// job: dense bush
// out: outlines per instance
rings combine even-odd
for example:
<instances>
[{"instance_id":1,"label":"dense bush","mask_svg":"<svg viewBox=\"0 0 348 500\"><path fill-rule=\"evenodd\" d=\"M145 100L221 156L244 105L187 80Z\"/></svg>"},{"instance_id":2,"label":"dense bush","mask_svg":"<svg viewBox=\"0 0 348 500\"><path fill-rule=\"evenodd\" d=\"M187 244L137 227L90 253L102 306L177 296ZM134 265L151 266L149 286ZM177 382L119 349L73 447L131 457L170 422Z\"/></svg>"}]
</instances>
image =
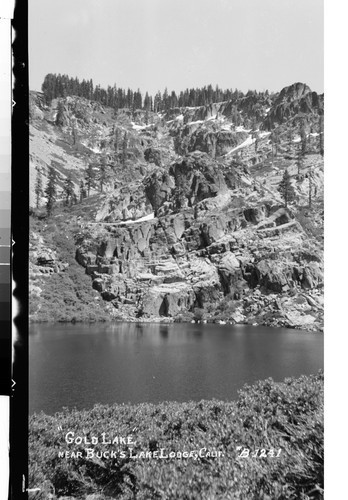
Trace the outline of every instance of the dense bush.
<instances>
[{"instance_id":1,"label":"dense bush","mask_svg":"<svg viewBox=\"0 0 348 500\"><path fill-rule=\"evenodd\" d=\"M30 488L42 488L35 498L46 498L47 490L54 491L57 497L69 495L80 499L97 492L103 498L136 499L140 500L157 499L238 499L243 500L322 499L323 475L323 377L321 372L315 376L288 379L283 383L276 383L269 379L243 389L237 402L206 401L182 403L166 402L156 405L151 404L98 406L86 411L68 410L49 416L42 413L30 418ZM100 436L103 431L108 436L131 436L135 442L132 453L164 449L166 453L205 449L221 451L222 457L197 456L185 458L132 458L129 453L129 445L113 446L100 443L93 445L66 443L64 437L69 430L80 436ZM122 449L125 457L101 458L84 456L84 448L92 448L96 451ZM241 456L245 447L251 450L264 449L268 455L273 448L280 456ZM58 458L58 451L70 450L83 452L81 458Z\"/></svg>"},{"instance_id":2,"label":"dense bush","mask_svg":"<svg viewBox=\"0 0 348 500\"><path fill-rule=\"evenodd\" d=\"M229 293L220 301L215 309L208 307L208 311L210 312L210 317L214 319L214 321L222 320L223 321L230 321L232 316L240 305L240 301L234 300L234 293Z\"/></svg>"}]
</instances>

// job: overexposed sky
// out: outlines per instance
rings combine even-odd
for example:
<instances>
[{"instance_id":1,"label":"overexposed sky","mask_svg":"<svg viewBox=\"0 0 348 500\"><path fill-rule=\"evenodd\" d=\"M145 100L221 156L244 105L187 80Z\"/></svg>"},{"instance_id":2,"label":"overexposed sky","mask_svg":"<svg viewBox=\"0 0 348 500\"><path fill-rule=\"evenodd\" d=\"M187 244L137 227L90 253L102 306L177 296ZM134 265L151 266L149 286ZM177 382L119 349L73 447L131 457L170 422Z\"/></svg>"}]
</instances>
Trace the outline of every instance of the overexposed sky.
<instances>
[{"instance_id":1,"label":"overexposed sky","mask_svg":"<svg viewBox=\"0 0 348 500\"><path fill-rule=\"evenodd\" d=\"M40 90L44 76L49 72L66 74L88 79L105 87L109 84L154 93L167 87L178 91L186 88L210 84L226 88L279 90L283 87L297 81L302 81L318 92L323 92L323 0L29 0L29 43L30 89Z\"/></svg>"}]
</instances>

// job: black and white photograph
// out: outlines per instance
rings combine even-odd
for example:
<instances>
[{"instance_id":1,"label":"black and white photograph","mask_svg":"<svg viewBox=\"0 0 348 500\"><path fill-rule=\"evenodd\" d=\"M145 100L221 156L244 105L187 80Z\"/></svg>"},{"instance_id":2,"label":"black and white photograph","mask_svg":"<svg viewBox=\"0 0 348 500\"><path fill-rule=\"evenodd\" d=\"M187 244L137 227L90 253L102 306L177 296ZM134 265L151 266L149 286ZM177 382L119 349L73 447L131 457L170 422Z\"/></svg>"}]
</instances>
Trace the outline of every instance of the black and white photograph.
<instances>
[{"instance_id":1,"label":"black and white photograph","mask_svg":"<svg viewBox=\"0 0 348 500\"><path fill-rule=\"evenodd\" d=\"M27 490L30 500L315 500L324 499L324 75L324 0L30 0L28 13L29 111L29 468Z\"/></svg>"}]
</instances>

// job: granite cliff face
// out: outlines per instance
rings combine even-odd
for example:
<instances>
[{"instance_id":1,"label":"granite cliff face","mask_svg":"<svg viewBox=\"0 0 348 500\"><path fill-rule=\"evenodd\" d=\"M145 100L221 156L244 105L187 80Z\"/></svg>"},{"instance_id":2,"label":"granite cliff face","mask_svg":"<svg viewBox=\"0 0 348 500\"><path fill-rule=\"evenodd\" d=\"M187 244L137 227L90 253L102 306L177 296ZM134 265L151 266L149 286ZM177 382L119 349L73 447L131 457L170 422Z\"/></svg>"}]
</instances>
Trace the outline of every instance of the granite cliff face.
<instances>
[{"instance_id":1,"label":"granite cliff face","mask_svg":"<svg viewBox=\"0 0 348 500\"><path fill-rule=\"evenodd\" d=\"M49 167L53 165L58 175L58 188L62 200L51 217L60 219L73 246L76 261L89 278L89 286L106 307L105 318L132 321L214 321L282 326L321 330L323 318L323 159L320 154L319 115L323 110L323 99L303 84L295 84L272 96L247 96L235 102L214 103L208 106L195 108L174 108L165 114L152 113L146 119L143 112L114 111L81 98L67 98L46 107L37 93L31 95L31 145L33 205L37 170L41 169L45 185ZM96 180L88 196L71 206L63 206L64 183L69 174L77 190L89 163L94 164L98 175L101 158L106 158L110 173L102 189ZM45 200L42 196L32 214L41 230L32 240L32 274L38 265L38 255L50 256L55 249L54 261L59 262L60 248L53 249L48 246L49 236L43 207ZM287 168L295 196L286 208L277 188ZM301 118L310 124L305 151L298 163ZM50 277L36 277L35 289L50 290ZM69 272L63 261L53 272L62 275ZM275 122L279 128L276 147L271 135ZM33 310L33 320L40 320L40 310ZM289 140L288 128L291 121L292 134Z\"/></svg>"},{"instance_id":2,"label":"granite cliff face","mask_svg":"<svg viewBox=\"0 0 348 500\"><path fill-rule=\"evenodd\" d=\"M302 83L296 83L283 89L282 90L274 101L266 118L264 124L269 130L272 129L275 123L281 124L292 118L299 120L299 119L303 120L305 117L307 123L311 123L316 120L318 115L323 114L324 102L324 96L311 91L311 89L306 85Z\"/></svg>"}]
</instances>

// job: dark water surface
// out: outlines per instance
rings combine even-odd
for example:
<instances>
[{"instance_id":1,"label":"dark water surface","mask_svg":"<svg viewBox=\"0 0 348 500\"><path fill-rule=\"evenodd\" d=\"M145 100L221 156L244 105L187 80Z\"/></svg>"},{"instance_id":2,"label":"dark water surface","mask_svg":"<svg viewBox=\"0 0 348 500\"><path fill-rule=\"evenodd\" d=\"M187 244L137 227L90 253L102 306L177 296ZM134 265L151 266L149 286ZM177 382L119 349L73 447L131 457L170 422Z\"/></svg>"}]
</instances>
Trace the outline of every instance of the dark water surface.
<instances>
[{"instance_id":1,"label":"dark water surface","mask_svg":"<svg viewBox=\"0 0 348 500\"><path fill-rule=\"evenodd\" d=\"M238 390L245 384L269 377L281 382L285 377L316 373L318 369L323 367L323 334L278 328L203 324L123 324L68 325L64 324L44 325L31 325L29 358L30 374L29 383L30 413L41 411L52 414L66 406L80 409L92 407L96 403L151 402L155 403L165 400L187 401L215 398L225 400L236 399Z\"/></svg>"}]
</instances>

